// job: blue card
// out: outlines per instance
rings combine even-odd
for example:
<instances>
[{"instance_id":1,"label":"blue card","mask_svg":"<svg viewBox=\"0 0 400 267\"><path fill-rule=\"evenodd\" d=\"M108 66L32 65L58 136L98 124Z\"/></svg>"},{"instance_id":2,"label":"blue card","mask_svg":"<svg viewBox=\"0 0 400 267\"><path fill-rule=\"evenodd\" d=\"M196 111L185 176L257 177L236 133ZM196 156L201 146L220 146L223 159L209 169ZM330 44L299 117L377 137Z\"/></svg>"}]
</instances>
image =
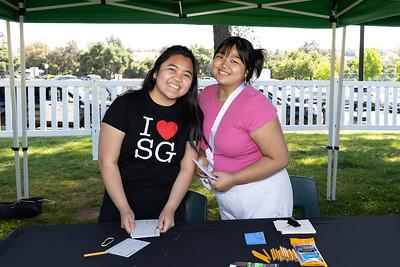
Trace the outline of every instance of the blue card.
<instances>
[{"instance_id":1,"label":"blue card","mask_svg":"<svg viewBox=\"0 0 400 267\"><path fill-rule=\"evenodd\" d=\"M266 244L266 242L265 237L263 232L255 232L253 233L247 233L243 234L245 235L246 244L249 245L253 245Z\"/></svg>"}]
</instances>

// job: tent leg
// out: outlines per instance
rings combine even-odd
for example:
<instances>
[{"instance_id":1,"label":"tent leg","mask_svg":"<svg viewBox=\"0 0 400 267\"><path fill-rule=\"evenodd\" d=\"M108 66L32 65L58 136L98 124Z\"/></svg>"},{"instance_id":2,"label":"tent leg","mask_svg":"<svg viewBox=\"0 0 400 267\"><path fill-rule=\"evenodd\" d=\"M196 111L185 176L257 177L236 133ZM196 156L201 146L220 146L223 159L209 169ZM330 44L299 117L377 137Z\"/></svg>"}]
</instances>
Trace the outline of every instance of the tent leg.
<instances>
[{"instance_id":1,"label":"tent leg","mask_svg":"<svg viewBox=\"0 0 400 267\"><path fill-rule=\"evenodd\" d=\"M15 177L16 177L16 195L18 201L22 198L20 169L19 148L18 130L17 115L16 103L15 80L15 75L13 57L12 53L11 36L10 22L6 20L7 36L8 60L9 65L10 81L10 85L11 107L12 123L13 133L13 146L12 150L14 151Z\"/></svg>"},{"instance_id":2,"label":"tent leg","mask_svg":"<svg viewBox=\"0 0 400 267\"><path fill-rule=\"evenodd\" d=\"M26 84L25 61L25 55L24 32L24 17L23 13L19 16L20 36L20 45L21 77L21 106L22 112L21 110L22 118L22 140L23 162L23 166L24 188L24 197L27 198L29 197L29 188L28 165L28 152L27 129L27 120L26 97ZM22 9L24 8L24 2L20 0L19 4L19 8Z\"/></svg>"},{"instance_id":3,"label":"tent leg","mask_svg":"<svg viewBox=\"0 0 400 267\"><path fill-rule=\"evenodd\" d=\"M338 159L339 147L340 133L340 129L342 105L343 80L344 72L344 61L345 49L346 31L346 27L343 27L342 38L342 42L340 62L338 92L336 104L336 111L337 117L336 115L335 130L335 135L334 160L332 184L332 194L331 196L332 200L336 200L336 185L337 173Z\"/></svg>"},{"instance_id":4,"label":"tent leg","mask_svg":"<svg viewBox=\"0 0 400 267\"><path fill-rule=\"evenodd\" d=\"M328 108L329 114L328 121L329 125L328 146L327 144L328 154L328 161L327 166L328 164L327 175L327 199L330 200L331 198L331 192L332 180L331 182L332 172L331 170L332 166L332 159L333 137L333 124L334 94L335 82L334 78L335 74L335 53L336 31L336 24L334 21L332 24L332 37L331 60L331 66L330 71L331 77L330 77L329 100L329 104Z\"/></svg>"}]
</instances>

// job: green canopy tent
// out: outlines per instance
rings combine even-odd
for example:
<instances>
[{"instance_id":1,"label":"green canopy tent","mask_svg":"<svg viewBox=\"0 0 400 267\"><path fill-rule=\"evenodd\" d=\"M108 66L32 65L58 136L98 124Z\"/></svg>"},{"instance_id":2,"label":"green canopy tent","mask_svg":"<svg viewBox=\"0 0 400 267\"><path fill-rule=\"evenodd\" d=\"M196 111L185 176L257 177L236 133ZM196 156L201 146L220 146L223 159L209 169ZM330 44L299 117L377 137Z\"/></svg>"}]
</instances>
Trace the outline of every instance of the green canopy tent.
<instances>
[{"instance_id":1,"label":"green canopy tent","mask_svg":"<svg viewBox=\"0 0 400 267\"><path fill-rule=\"evenodd\" d=\"M331 82L329 100L329 133L328 146L327 199L335 200L337 163L339 145L340 115L341 96L343 81L343 68L345 44L345 25L400 26L400 0L259 0L243 1L229 0L211 1L189 0L176 1L168 0L150 0L146 1L122 0L46 0L37 1L26 0L0 0L0 18L7 21L7 35L10 40L9 21L20 22L21 82L21 91L25 86L25 77L23 27L23 22L34 23L135 23L158 24L232 25L282 27L313 28L332 28L331 73ZM336 27L343 27L341 66L339 78L339 85L335 104L337 113L334 123L334 79ZM24 154L24 197L28 197L27 147L26 128L26 106L25 94L21 92L22 106L22 143ZM20 173L18 162L18 132L16 121L15 92L11 89L15 160L17 184L17 199L21 198ZM10 64L10 88L14 88L14 78L12 65L11 44L8 40Z\"/></svg>"}]
</instances>

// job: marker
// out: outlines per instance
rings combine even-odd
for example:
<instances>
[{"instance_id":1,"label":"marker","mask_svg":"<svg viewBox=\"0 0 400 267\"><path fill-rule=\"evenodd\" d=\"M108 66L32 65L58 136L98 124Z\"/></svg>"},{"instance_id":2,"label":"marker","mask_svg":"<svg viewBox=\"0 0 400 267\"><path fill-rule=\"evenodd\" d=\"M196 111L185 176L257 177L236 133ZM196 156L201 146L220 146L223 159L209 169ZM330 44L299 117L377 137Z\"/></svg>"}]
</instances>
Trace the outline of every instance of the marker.
<instances>
[{"instance_id":1,"label":"marker","mask_svg":"<svg viewBox=\"0 0 400 267\"><path fill-rule=\"evenodd\" d=\"M108 254L108 253L107 251L103 251L101 252L97 252L84 254L85 259L87 257L89 257L103 255Z\"/></svg>"}]
</instances>

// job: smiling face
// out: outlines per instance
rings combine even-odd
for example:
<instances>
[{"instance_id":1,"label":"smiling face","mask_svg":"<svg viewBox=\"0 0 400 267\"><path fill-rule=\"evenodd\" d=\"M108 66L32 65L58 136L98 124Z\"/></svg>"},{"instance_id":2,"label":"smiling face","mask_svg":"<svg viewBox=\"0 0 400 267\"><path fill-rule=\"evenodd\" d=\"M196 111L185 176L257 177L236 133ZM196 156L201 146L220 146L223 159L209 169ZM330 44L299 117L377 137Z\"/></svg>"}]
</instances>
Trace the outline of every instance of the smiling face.
<instances>
[{"instance_id":1,"label":"smiling face","mask_svg":"<svg viewBox=\"0 0 400 267\"><path fill-rule=\"evenodd\" d=\"M193 65L191 59L187 57L180 55L172 55L169 59L162 63L157 73L156 72L153 76L156 80L154 88L150 91L150 95L155 102L161 105L165 106L169 106L174 104L178 98L184 96L188 91L192 83L193 77Z\"/></svg>"},{"instance_id":2,"label":"smiling face","mask_svg":"<svg viewBox=\"0 0 400 267\"><path fill-rule=\"evenodd\" d=\"M236 46L237 45L233 45L228 53L225 51L221 51L217 52L213 60L212 65L212 72L215 78L219 83L220 87L228 90L232 90L236 89L239 85L245 81L246 67L239 56Z\"/></svg>"}]
</instances>

